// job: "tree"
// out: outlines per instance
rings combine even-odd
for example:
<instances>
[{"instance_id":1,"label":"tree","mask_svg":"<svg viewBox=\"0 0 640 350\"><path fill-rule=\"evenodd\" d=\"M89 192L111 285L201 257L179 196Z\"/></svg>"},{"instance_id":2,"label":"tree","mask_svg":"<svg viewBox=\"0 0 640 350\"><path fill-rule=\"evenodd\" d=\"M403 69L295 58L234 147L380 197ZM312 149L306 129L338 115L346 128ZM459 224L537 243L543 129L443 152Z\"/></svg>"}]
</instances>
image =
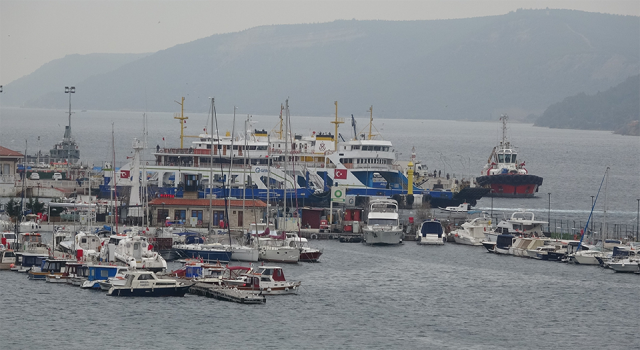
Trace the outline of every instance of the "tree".
<instances>
[{"instance_id":1,"label":"tree","mask_svg":"<svg viewBox=\"0 0 640 350\"><path fill-rule=\"evenodd\" d=\"M26 208L31 210L31 213L37 214L42 212L44 208L44 203L40 202L38 197L34 201L31 197L26 205Z\"/></svg>"},{"instance_id":2,"label":"tree","mask_svg":"<svg viewBox=\"0 0 640 350\"><path fill-rule=\"evenodd\" d=\"M16 218L15 222L18 222L21 214L21 207L20 203L13 198L11 198L6 205L6 211L11 218Z\"/></svg>"}]
</instances>

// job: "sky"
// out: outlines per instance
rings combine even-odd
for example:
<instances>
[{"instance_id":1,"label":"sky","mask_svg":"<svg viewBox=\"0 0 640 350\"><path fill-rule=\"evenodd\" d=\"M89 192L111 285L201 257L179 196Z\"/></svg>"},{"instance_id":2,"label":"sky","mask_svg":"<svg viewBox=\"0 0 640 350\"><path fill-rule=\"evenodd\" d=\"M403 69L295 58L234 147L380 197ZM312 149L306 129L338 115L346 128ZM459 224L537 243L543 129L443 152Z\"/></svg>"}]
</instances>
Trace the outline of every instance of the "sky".
<instances>
[{"instance_id":1,"label":"sky","mask_svg":"<svg viewBox=\"0 0 640 350\"><path fill-rule=\"evenodd\" d=\"M573 9L592 12L640 16L640 0L563 0L547 1L525 0L282 0L24 0L0 0L0 85L5 85L34 71L46 63L70 54L111 53L139 53L154 52L216 34L234 32L263 25L328 22L340 19L375 20L421 20L463 18L505 14L518 9Z\"/></svg>"}]
</instances>

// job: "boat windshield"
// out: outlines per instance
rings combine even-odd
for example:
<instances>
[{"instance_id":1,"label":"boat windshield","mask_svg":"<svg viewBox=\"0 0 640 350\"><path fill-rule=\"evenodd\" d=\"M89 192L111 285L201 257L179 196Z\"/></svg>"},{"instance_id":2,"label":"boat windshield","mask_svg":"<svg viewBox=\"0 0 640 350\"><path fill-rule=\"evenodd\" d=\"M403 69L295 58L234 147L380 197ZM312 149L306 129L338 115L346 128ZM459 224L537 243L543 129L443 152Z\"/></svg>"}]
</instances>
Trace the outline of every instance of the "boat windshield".
<instances>
[{"instance_id":1,"label":"boat windshield","mask_svg":"<svg viewBox=\"0 0 640 350\"><path fill-rule=\"evenodd\" d=\"M393 226L397 225L397 220L395 219L369 219L368 221L368 225L372 226L376 225L385 226Z\"/></svg>"}]
</instances>

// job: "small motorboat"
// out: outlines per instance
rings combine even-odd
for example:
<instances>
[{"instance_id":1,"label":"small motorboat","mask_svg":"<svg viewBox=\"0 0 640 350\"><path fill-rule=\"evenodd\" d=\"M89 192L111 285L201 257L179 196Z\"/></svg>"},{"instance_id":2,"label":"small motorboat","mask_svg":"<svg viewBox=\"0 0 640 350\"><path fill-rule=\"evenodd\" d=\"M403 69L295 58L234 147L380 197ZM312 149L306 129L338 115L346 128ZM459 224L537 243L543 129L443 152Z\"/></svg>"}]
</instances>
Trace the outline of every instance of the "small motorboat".
<instances>
[{"instance_id":1,"label":"small motorboat","mask_svg":"<svg viewBox=\"0 0 640 350\"><path fill-rule=\"evenodd\" d=\"M417 244L424 245L444 245L446 238L444 235L444 231L440 222L440 221L434 219L430 219L421 223L416 233L416 238Z\"/></svg>"},{"instance_id":2,"label":"small motorboat","mask_svg":"<svg viewBox=\"0 0 640 350\"><path fill-rule=\"evenodd\" d=\"M275 266L260 266L255 273L246 273L233 280L224 280L225 285L236 288L240 290L245 290L258 291L264 294L273 295L292 294L296 294L300 288L301 282L299 281L292 282L286 281L282 268Z\"/></svg>"},{"instance_id":3,"label":"small motorboat","mask_svg":"<svg viewBox=\"0 0 640 350\"><path fill-rule=\"evenodd\" d=\"M120 286L114 284L108 291L107 295L112 296L126 296L149 297L176 296L183 297L192 285L172 279L159 279L153 271L134 271L128 273L124 285Z\"/></svg>"}]
</instances>

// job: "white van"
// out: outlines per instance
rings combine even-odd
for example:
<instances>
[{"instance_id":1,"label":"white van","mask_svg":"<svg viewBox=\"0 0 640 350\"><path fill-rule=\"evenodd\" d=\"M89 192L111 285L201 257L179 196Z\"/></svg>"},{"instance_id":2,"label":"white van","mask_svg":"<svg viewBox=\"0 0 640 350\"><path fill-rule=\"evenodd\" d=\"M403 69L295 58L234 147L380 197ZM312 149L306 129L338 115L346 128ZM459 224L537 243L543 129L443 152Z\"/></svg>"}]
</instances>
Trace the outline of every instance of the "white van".
<instances>
[{"instance_id":1,"label":"white van","mask_svg":"<svg viewBox=\"0 0 640 350\"><path fill-rule=\"evenodd\" d=\"M52 179L58 181L56 180L61 180L63 178L61 173L55 173L52 175Z\"/></svg>"}]
</instances>

